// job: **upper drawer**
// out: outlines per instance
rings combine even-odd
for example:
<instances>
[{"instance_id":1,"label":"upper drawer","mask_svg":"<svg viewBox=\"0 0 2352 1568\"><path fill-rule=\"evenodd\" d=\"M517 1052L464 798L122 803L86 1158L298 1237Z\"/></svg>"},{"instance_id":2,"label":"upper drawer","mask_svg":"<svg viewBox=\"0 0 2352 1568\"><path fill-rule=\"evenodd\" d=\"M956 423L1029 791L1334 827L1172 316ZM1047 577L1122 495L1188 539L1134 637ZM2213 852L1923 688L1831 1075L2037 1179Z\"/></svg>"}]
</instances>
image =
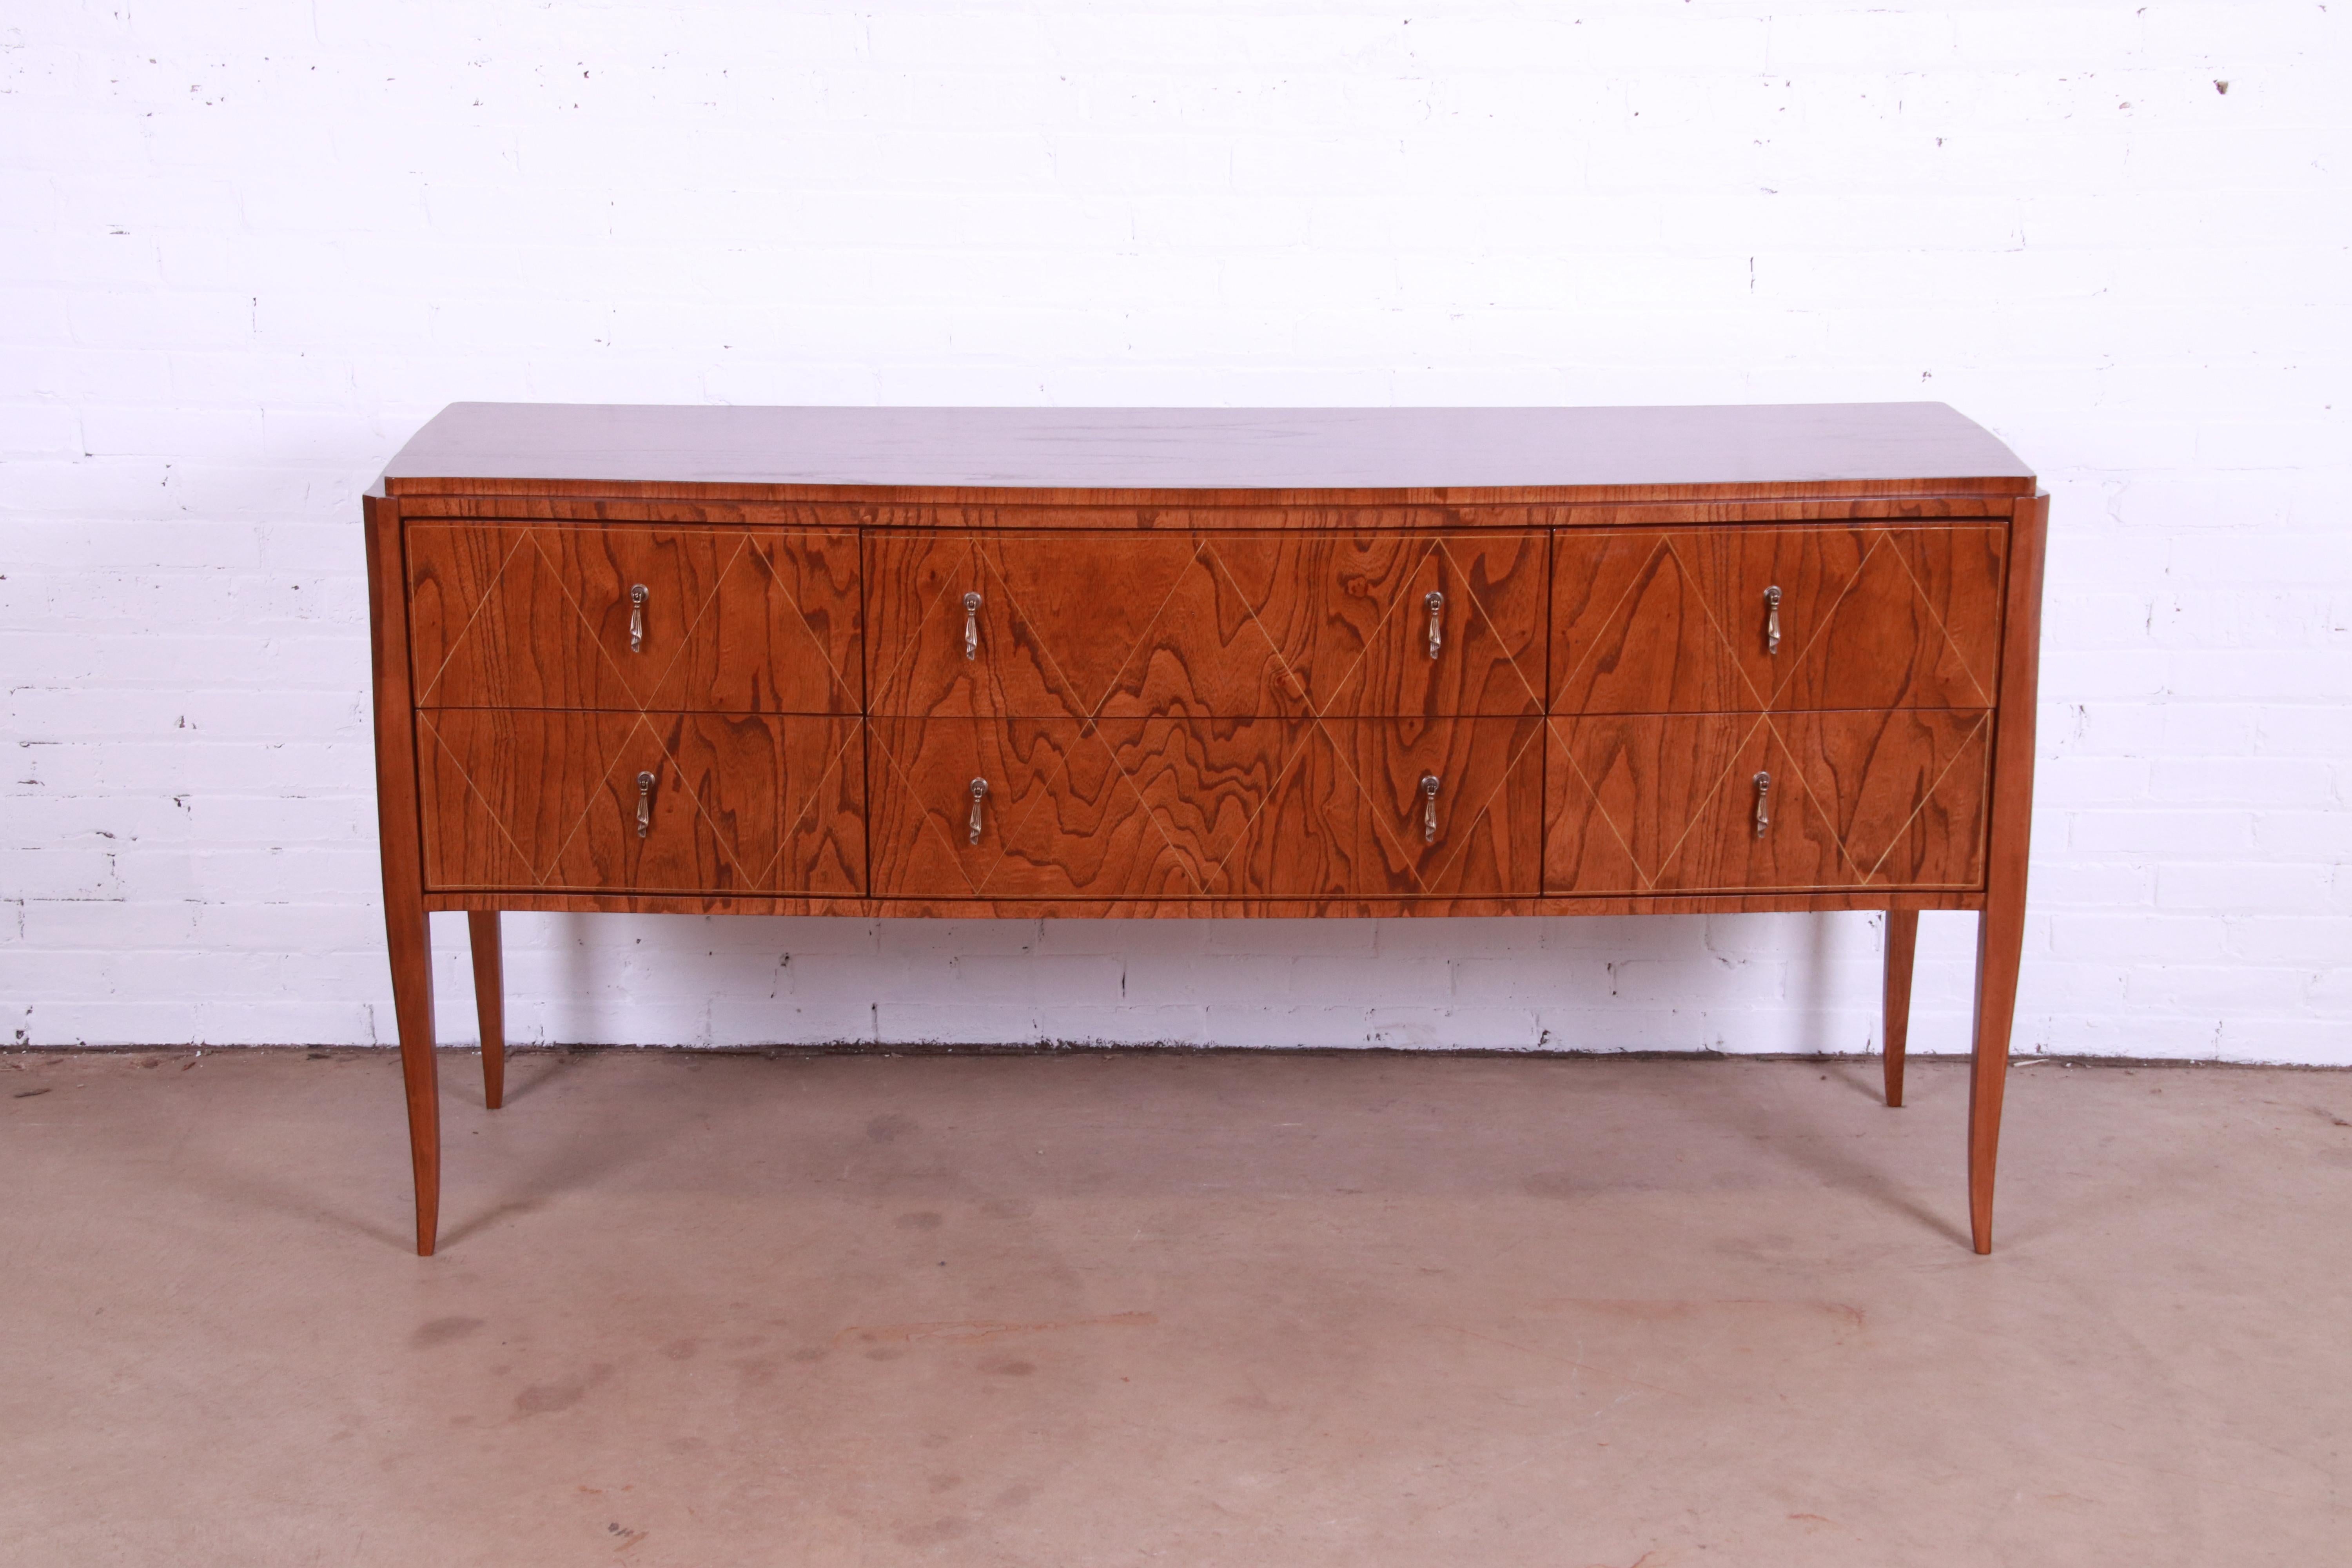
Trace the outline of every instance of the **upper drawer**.
<instances>
[{"instance_id":1,"label":"upper drawer","mask_svg":"<svg viewBox=\"0 0 2352 1568\"><path fill-rule=\"evenodd\" d=\"M419 706L852 713L860 708L862 660L858 549L854 532L779 532L596 524L415 523L406 530L410 624Z\"/></svg>"},{"instance_id":2,"label":"upper drawer","mask_svg":"<svg viewBox=\"0 0 2352 1568\"><path fill-rule=\"evenodd\" d=\"M1920 527L1819 527L1561 531L1554 543L1550 709L1557 713L1745 711L1802 710L1991 707L1997 684L2007 531L2000 522Z\"/></svg>"},{"instance_id":3,"label":"upper drawer","mask_svg":"<svg viewBox=\"0 0 2352 1568\"><path fill-rule=\"evenodd\" d=\"M1480 715L1541 711L1545 537L1541 534L1130 532L878 531L869 536L873 711L879 713L1041 718Z\"/></svg>"}]
</instances>

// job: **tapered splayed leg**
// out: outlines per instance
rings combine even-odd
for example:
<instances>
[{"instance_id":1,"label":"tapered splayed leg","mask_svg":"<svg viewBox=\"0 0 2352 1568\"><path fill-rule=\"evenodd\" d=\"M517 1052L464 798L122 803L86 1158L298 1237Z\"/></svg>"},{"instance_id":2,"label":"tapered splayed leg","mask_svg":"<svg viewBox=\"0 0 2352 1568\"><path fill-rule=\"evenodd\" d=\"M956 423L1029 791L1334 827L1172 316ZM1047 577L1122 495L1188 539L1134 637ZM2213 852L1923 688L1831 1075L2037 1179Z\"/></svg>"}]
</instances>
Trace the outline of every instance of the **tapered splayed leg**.
<instances>
[{"instance_id":1,"label":"tapered splayed leg","mask_svg":"<svg viewBox=\"0 0 2352 1568\"><path fill-rule=\"evenodd\" d=\"M1916 910L1891 910L1886 917L1883 1008L1884 1066L1885 1103L1892 1108L1903 1105L1905 1065L1918 921Z\"/></svg>"},{"instance_id":2,"label":"tapered splayed leg","mask_svg":"<svg viewBox=\"0 0 2352 1568\"><path fill-rule=\"evenodd\" d=\"M425 875L419 829L413 705L401 585L404 579L398 506L385 496L362 498L373 659L373 721L376 741L378 816L387 942L410 1132L419 1255L433 1253L437 1228L439 1147L428 915L424 904Z\"/></svg>"},{"instance_id":3,"label":"tapered splayed leg","mask_svg":"<svg viewBox=\"0 0 2352 1568\"><path fill-rule=\"evenodd\" d=\"M1992 900L1979 917L1978 968L1969 1106L1969 1178L1972 1241L1978 1254L1990 1253L1996 1165L2012 1022L2021 968L2024 921L2021 886L2013 898Z\"/></svg>"},{"instance_id":4,"label":"tapered splayed leg","mask_svg":"<svg viewBox=\"0 0 2352 1568\"><path fill-rule=\"evenodd\" d=\"M1969 1140L1969 1183L1972 1241L1978 1254L1990 1254L1999 1134L2023 945L2032 817L2042 584L2049 497L2041 494L2019 505L2014 515L2000 692L1992 759L1984 902L1979 918Z\"/></svg>"},{"instance_id":5,"label":"tapered splayed leg","mask_svg":"<svg viewBox=\"0 0 2352 1568\"><path fill-rule=\"evenodd\" d=\"M494 1110L502 1105L504 1071L502 952L499 912L476 910L468 912L468 930L481 1047L486 1107Z\"/></svg>"},{"instance_id":6,"label":"tapered splayed leg","mask_svg":"<svg viewBox=\"0 0 2352 1568\"><path fill-rule=\"evenodd\" d=\"M387 932L412 1152L418 1255L431 1256L436 1239L440 1156L428 916L415 900L391 901L387 909Z\"/></svg>"}]
</instances>

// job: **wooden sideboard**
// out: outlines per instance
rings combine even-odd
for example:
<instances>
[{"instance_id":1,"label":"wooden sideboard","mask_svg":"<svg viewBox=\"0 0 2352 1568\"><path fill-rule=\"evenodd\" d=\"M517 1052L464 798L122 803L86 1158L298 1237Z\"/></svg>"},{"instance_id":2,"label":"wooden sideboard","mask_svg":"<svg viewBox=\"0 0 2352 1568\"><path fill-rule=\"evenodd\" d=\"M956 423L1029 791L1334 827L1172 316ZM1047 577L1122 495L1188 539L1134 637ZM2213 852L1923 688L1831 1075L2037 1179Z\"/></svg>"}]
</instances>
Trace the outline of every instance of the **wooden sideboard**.
<instances>
[{"instance_id":1,"label":"wooden sideboard","mask_svg":"<svg viewBox=\"0 0 2352 1568\"><path fill-rule=\"evenodd\" d=\"M419 1253L436 1243L439 1155L427 915L468 912L488 1104L502 1095L501 910L945 916L1404 916L1884 910L1886 1099L1898 1106L1917 911L1980 910L1968 1172L1974 1246L1989 1252L1995 1152L2022 935L2046 499L2018 458L1942 404L1604 409L1119 410L645 407L470 404L447 407L398 454L366 500L384 902L413 1149Z\"/></svg>"}]
</instances>

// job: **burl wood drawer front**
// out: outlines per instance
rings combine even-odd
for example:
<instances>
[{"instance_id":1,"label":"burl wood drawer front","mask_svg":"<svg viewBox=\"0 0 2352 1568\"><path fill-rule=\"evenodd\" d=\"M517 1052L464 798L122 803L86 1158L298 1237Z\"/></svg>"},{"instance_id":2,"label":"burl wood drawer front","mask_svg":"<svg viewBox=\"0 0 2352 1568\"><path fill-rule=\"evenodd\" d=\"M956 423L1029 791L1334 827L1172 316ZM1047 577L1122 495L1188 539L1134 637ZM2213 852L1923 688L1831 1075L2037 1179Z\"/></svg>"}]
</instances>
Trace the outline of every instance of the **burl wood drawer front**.
<instances>
[{"instance_id":1,"label":"burl wood drawer front","mask_svg":"<svg viewBox=\"0 0 2352 1568\"><path fill-rule=\"evenodd\" d=\"M1115 899L1198 896L1209 865L1200 846L1170 842L1118 766L1105 741L1079 720L877 719L872 721L871 879L876 897Z\"/></svg>"},{"instance_id":2,"label":"burl wood drawer front","mask_svg":"<svg viewBox=\"0 0 2352 1568\"><path fill-rule=\"evenodd\" d=\"M861 721L844 717L439 709L417 714L425 880L435 889L856 895L865 884L865 769Z\"/></svg>"},{"instance_id":3,"label":"burl wood drawer front","mask_svg":"<svg viewBox=\"0 0 2352 1568\"><path fill-rule=\"evenodd\" d=\"M1601 716L1550 720L1544 890L1556 894L1695 893L1870 889L1966 889L1981 885L1991 715L1982 710L1895 710L1801 713Z\"/></svg>"},{"instance_id":4,"label":"burl wood drawer front","mask_svg":"<svg viewBox=\"0 0 2352 1568\"><path fill-rule=\"evenodd\" d=\"M2007 533L1998 523L1928 527L1560 531L1553 548L1551 709L1555 713L1683 712L1904 707L1988 708L1996 691Z\"/></svg>"},{"instance_id":5,"label":"burl wood drawer front","mask_svg":"<svg viewBox=\"0 0 2352 1568\"><path fill-rule=\"evenodd\" d=\"M863 691L858 540L853 532L776 532L590 524L415 524L406 530L411 632L421 707L581 708L855 714Z\"/></svg>"},{"instance_id":6,"label":"burl wood drawer front","mask_svg":"<svg viewBox=\"0 0 2352 1568\"><path fill-rule=\"evenodd\" d=\"M866 569L872 586L871 686L875 712L1030 718L1308 715L1499 714L1541 711L1546 538L1541 534L1160 532L1140 530L1116 533L873 532Z\"/></svg>"},{"instance_id":7,"label":"burl wood drawer front","mask_svg":"<svg viewBox=\"0 0 2352 1568\"><path fill-rule=\"evenodd\" d=\"M1228 864L1227 888L1234 896L1322 898L1497 897L1537 893L1540 886L1543 720L1528 717L1438 721L1364 719L1328 721L1311 727Z\"/></svg>"},{"instance_id":8,"label":"burl wood drawer front","mask_svg":"<svg viewBox=\"0 0 2352 1568\"><path fill-rule=\"evenodd\" d=\"M1455 897L1536 892L1541 855L1541 718L1454 721L1288 719L1071 720L878 719L873 721L873 892L882 898Z\"/></svg>"}]
</instances>

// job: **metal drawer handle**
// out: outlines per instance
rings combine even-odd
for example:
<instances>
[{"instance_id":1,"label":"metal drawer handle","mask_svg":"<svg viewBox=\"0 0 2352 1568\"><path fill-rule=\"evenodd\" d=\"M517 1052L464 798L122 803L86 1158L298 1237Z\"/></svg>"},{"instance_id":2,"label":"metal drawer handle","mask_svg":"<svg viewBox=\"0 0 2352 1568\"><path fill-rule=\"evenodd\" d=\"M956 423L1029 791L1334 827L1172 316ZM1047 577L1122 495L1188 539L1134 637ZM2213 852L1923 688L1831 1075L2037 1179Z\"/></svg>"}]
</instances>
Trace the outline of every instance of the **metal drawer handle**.
<instances>
[{"instance_id":1,"label":"metal drawer handle","mask_svg":"<svg viewBox=\"0 0 2352 1568\"><path fill-rule=\"evenodd\" d=\"M641 839L648 837L651 818L650 805L652 791L656 782L656 775L647 770L637 774L638 801L636 811L636 834Z\"/></svg>"},{"instance_id":2,"label":"metal drawer handle","mask_svg":"<svg viewBox=\"0 0 2352 1568\"><path fill-rule=\"evenodd\" d=\"M977 614L982 603L982 596L977 592L966 592L961 601L967 616L963 640L963 656L968 661L976 658L979 643Z\"/></svg>"},{"instance_id":3,"label":"metal drawer handle","mask_svg":"<svg viewBox=\"0 0 2352 1568\"><path fill-rule=\"evenodd\" d=\"M970 784L971 802L968 838L970 843L975 845L980 841L983 827L982 802L990 787L985 778L974 778Z\"/></svg>"},{"instance_id":4,"label":"metal drawer handle","mask_svg":"<svg viewBox=\"0 0 2352 1568\"><path fill-rule=\"evenodd\" d=\"M631 613L629 626L630 649L633 653L641 652L644 634L644 607L649 596L649 589L644 584L634 584L630 590Z\"/></svg>"},{"instance_id":5,"label":"metal drawer handle","mask_svg":"<svg viewBox=\"0 0 2352 1568\"><path fill-rule=\"evenodd\" d=\"M1766 590L1764 597L1767 607L1766 634L1769 655L1776 657L1781 639L1780 612L1782 592L1779 586L1773 585Z\"/></svg>"},{"instance_id":6,"label":"metal drawer handle","mask_svg":"<svg viewBox=\"0 0 2352 1568\"><path fill-rule=\"evenodd\" d=\"M1771 781L1769 772L1759 772L1754 777L1755 800L1753 827L1755 837L1760 839L1766 836L1770 825L1768 800Z\"/></svg>"},{"instance_id":7,"label":"metal drawer handle","mask_svg":"<svg viewBox=\"0 0 2352 1568\"><path fill-rule=\"evenodd\" d=\"M1421 781L1422 791L1424 796L1424 843L1433 843L1438 830L1436 803L1441 785L1439 778L1433 774L1424 774Z\"/></svg>"},{"instance_id":8,"label":"metal drawer handle","mask_svg":"<svg viewBox=\"0 0 2352 1568\"><path fill-rule=\"evenodd\" d=\"M1426 595L1424 603L1429 617L1427 638L1429 658L1433 660L1439 658L1442 644L1442 612L1445 597L1440 591L1432 591Z\"/></svg>"}]
</instances>

